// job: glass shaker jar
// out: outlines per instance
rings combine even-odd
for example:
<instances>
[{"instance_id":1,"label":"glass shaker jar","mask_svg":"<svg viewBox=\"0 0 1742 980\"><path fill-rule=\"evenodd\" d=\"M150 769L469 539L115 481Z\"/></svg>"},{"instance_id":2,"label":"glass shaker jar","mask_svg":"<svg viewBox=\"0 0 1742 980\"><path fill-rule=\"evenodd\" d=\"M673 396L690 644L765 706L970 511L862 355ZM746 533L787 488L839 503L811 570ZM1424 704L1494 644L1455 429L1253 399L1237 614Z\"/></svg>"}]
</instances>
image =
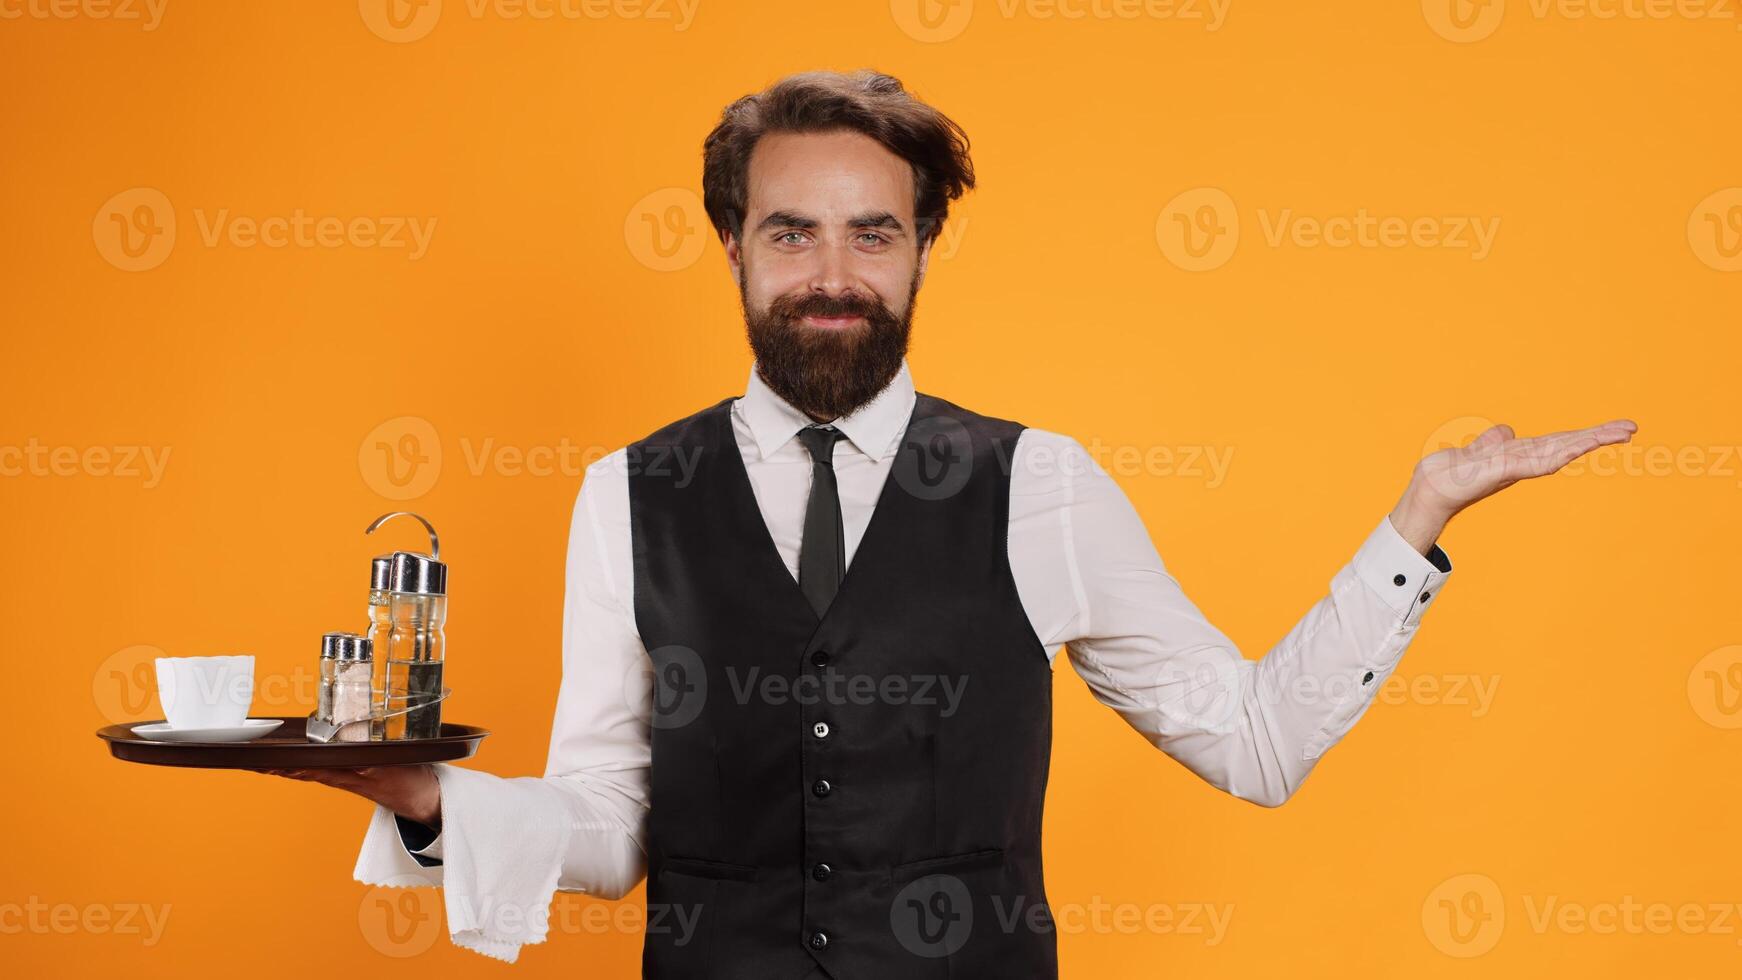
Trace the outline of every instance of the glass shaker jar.
<instances>
[{"instance_id":1,"label":"glass shaker jar","mask_svg":"<svg viewBox=\"0 0 1742 980\"><path fill-rule=\"evenodd\" d=\"M371 560L371 584L368 603L368 637L374 650L379 651L381 655L374 658L372 681L372 712L371 737L374 741L385 739L385 716L389 710L387 668L391 628L390 591L392 555L380 555Z\"/></svg>"},{"instance_id":2,"label":"glass shaker jar","mask_svg":"<svg viewBox=\"0 0 1742 980\"><path fill-rule=\"evenodd\" d=\"M370 738L373 710L371 687L373 668L372 645L367 637L348 632L330 632L323 635L320 664L321 676L317 699L316 719L337 729L332 741L366 741Z\"/></svg>"},{"instance_id":3,"label":"glass shaker jar","mask_svg":"<svg viewBox=\"0 0 1742 980\"><path fill-rule=\"evenodd\" d=\"M389 557L387 597L389 625L385 678L385 736L388 740L431 738L440 736L447 594L447 565L439 560L439 540L431 523L411 512L396 512L381 516L369 528L370 533L394 516L409 516L421 522L430 536L430 554L398 550Z\"/></svg>"}]
</instances>

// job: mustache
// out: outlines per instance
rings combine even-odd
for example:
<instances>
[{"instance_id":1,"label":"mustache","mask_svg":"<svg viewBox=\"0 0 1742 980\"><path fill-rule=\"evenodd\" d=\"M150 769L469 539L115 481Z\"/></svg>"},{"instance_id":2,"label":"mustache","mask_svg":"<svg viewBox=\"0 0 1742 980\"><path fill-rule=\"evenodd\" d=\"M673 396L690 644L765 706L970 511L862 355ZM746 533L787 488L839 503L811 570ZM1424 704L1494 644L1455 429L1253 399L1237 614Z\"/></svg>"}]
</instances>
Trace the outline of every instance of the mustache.
<instances>
[{"instance_id":1,"label":"mustache","mask_svg":"<svg viewBox=\"0 0 1742 980\"><path fill-rule=\"evenodd\" d=\"M892 314L880 300L851 293L834 296L818 293L809 293L798 297L780 297L770 303L770 312L790 320L807 316L826 317L860 316L869 320L881 318L894 318Z\"/></svg>"}]
</instances>

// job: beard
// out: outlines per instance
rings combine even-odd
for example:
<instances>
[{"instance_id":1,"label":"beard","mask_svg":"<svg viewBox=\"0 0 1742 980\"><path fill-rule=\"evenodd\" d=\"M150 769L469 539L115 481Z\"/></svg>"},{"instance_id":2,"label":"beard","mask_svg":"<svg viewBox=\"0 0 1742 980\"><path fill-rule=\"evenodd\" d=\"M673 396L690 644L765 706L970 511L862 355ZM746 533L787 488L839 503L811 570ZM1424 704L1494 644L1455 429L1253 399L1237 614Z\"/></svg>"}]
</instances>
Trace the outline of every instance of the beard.
<instances>
[{"instance_id":1,"label":"beard","mask_svg":"<svg viewBox=\"0 0 1742 980\"><path fill-rule=\"evenodd\" d=\"M753 310L747 298L745 272L741 267L739 285L751 348L756 358L756 372L774 393L811 417L825 421L848 415L877 396L897 375L907 351L919 279L917 273L911 278L905 311L898 316L878 298L851 294L833 297L818 293L776 297L765 310ZM864 322L841 328L814 328L801 322L805 316L831 317L860 316Z\"/></svg>"}]
</instances>

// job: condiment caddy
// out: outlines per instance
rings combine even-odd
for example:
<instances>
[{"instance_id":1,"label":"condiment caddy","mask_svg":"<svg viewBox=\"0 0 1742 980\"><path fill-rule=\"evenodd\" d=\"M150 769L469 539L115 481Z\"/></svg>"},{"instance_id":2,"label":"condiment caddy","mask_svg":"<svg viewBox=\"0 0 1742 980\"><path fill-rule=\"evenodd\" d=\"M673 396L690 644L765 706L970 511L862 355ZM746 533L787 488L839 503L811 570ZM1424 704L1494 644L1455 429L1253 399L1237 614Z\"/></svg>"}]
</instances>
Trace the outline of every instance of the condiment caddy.
<instances>
[{"instance_id":1,"label":"condiment caddy","mask_svg":"<svg viewBox=\"0 0 1742 980\"><path fill-rule=\"evenodd\" d=\"M429 552L397 551L372 558L368 616L362 632L331 631L321 637L316 709L305 717L246 718L252 699L252 656L160 658L158 662L159 694L168 719L156 722L111 725L97 731L117 758L150 764L215 768L337 768L428 763L471 757L487 730L442 721L442 704L453 692L443 685L448 567L440 558L440 542L433 524L418 514L399 510L378 517L364 532L370 535L394 518L416 519L429 535Z\"/></svg>"}]
</instances>

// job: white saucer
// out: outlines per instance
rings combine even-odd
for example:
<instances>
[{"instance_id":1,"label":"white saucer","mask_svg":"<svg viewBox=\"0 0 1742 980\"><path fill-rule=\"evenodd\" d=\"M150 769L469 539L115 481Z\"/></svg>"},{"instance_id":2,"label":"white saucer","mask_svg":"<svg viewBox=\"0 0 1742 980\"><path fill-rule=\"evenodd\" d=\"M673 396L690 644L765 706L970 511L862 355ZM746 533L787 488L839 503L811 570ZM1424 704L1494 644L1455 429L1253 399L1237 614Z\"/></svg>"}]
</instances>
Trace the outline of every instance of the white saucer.
<instances>
[{"instance_id":1,"label":"white saucer","mask_svg":"<svg viewBox=\"0 0 1742 980\"><path fill-rule=\"evenodd\" d=\"M283 719L248 718L239 726L223 727L175 729L166 722L149 723L134 726L129 730L143 738L158 741L183 742L236 742L247 741L266 735L283 724Z\"/></svg>"}]
</instances>

